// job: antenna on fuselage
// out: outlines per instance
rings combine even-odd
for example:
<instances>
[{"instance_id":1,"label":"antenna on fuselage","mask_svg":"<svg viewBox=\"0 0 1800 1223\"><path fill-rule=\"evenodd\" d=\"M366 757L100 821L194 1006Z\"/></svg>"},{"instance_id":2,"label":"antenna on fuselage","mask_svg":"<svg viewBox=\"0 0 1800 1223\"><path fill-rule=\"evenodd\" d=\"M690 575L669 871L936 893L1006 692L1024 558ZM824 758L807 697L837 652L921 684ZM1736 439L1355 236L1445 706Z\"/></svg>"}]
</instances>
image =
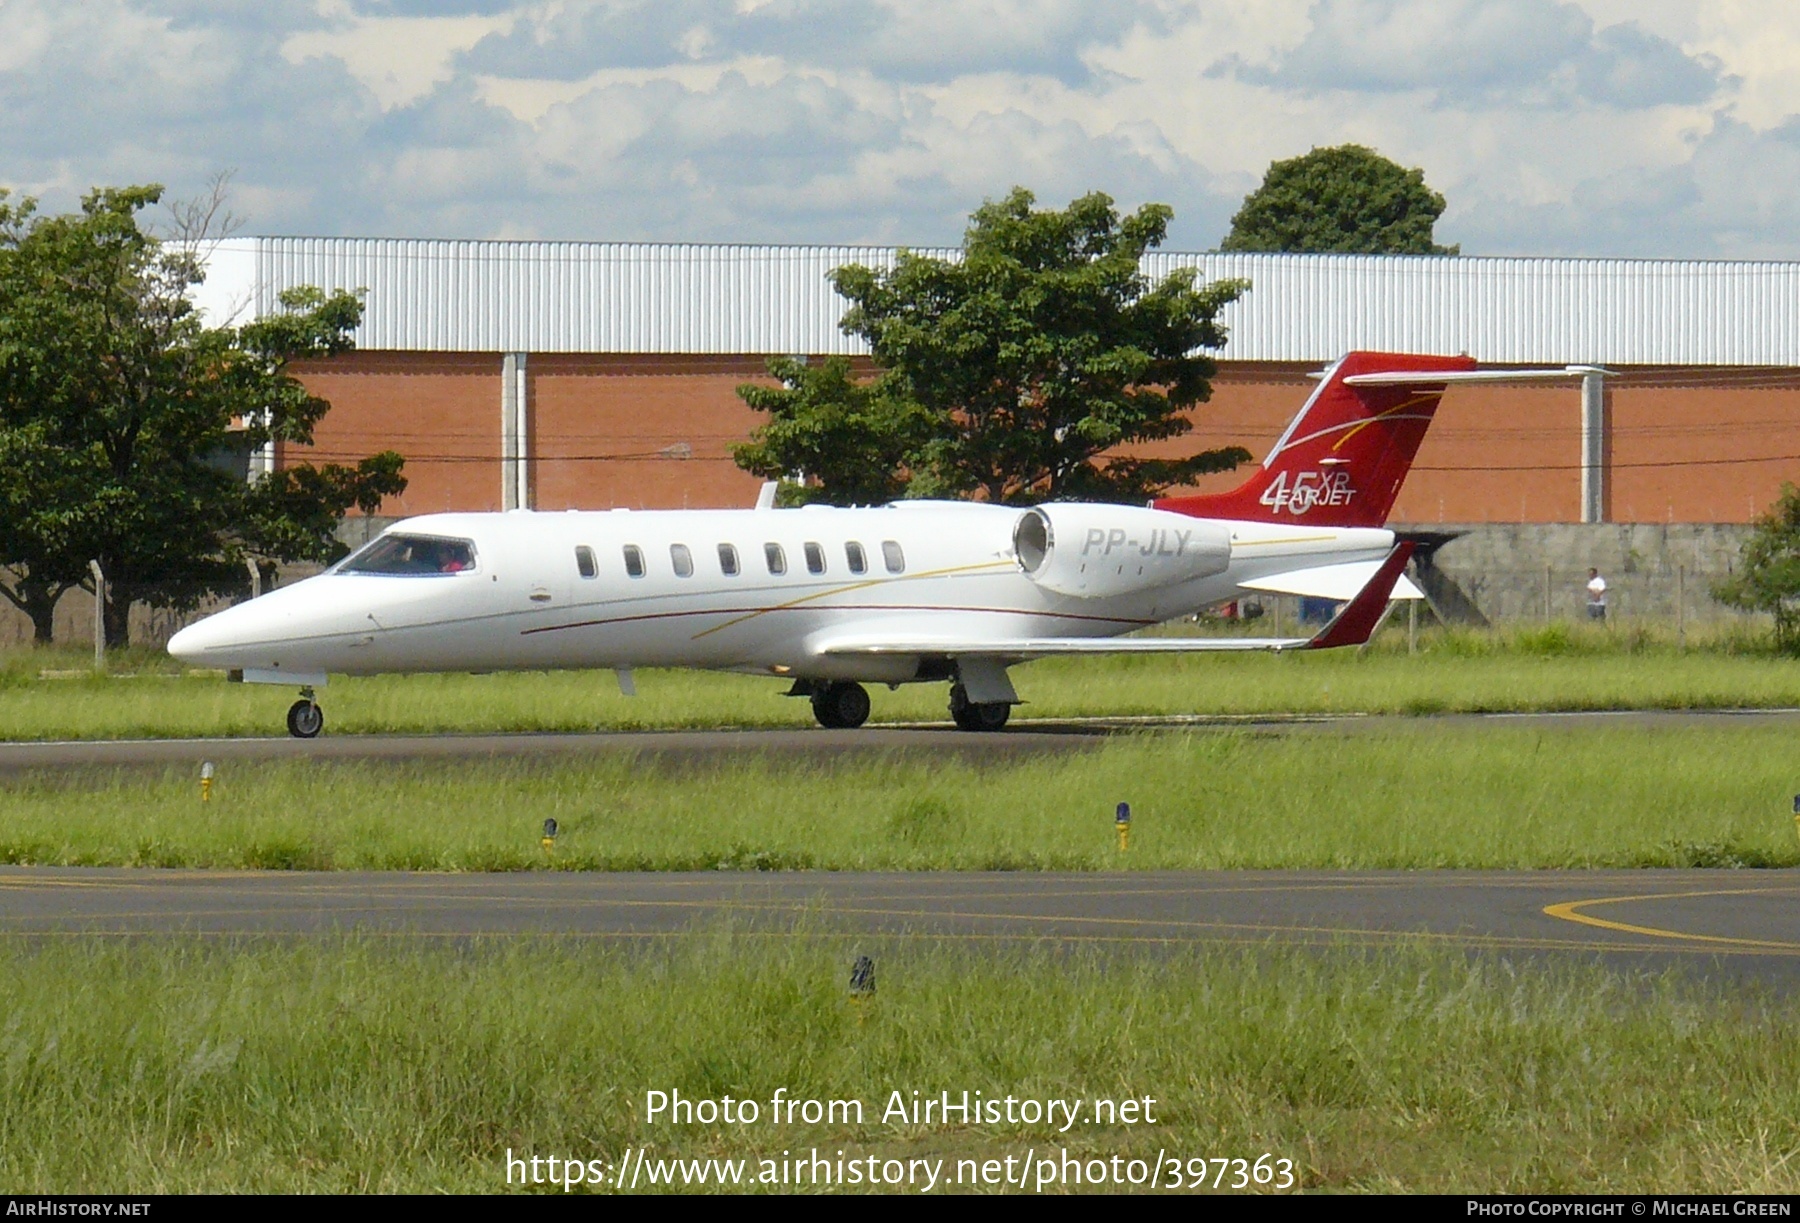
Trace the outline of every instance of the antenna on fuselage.
<instances>
[{"instance_id":1,"label":"antenna on fuselage","mask_svg":"<svg viewBox=\"0 0 1800 1223\"><path fill-rule=\"evenodd\" d=\"M761 485L754 508L758 510L769 510L775 507L778 485L777 481L766 481Z\"/></svg>"}]
</instances>

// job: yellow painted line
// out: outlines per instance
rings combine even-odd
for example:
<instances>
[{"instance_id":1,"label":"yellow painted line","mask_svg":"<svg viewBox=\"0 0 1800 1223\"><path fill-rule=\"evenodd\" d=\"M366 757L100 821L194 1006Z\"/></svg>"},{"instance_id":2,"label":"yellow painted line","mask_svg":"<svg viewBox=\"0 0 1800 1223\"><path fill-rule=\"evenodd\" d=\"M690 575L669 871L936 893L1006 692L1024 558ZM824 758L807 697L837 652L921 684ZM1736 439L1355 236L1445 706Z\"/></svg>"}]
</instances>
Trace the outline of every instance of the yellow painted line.
<instances>
[{"instance_id":1,"label":"yellow painted line","mask_svg":"<svg viewBox=\"0 0 1800 1223\"><path fill-rule=\"evenodd\" d=\"M1767 895L1792 892L1793 888L1748 888L1693 891L1608 897L1566 902L1545 906L1542 911L1548 916L1593 927L1650 938L1800 954L1800 942L1750 939L1693 933L1609 920L1581 912L1585 908L1601 905L1714 896Z\"/></svg>"},{"instance_id":2,"label":"yellow painted line","mask_svg":"<svg viewBox=\"0 0 1800 1223\"><path fill-rule=\"evenodd\" d=\"M1237 549L1254 547L1334 541L1337 537L1334 533L1308 536L1267 540L1233 541L1232 548Z\"/></svg>"},{"instance_id":3,"label":"yellow painted line","mask_svg":"<svg viewBox=\"0 0 1800 1223\"><path fill-rule=\"evenodd\" d=\"M1352 438L1364 429L1375 423L1384 422L1384 418L1434 399L1441 398L1441 392L1419 395L1362 421L1346 432L1332 447L1334 452L1340 449Z\"/></svg>"},{"instance_id":4,"label":"yellow painted line","mask_svg":"<svg viewBox=\"0 0 1800 1223\"><path fill-rule=\"evenodd\" d=\"M84 938L339 939L431 939L648 940L686 938L723 933L732 938L927 941L979 943L1022 943L1128 944L1173 947L1202 944L1207 945L1265 946L1276 940L1264 935L1224 932L1207 935L1145 935L1036 932L1004 933L906 930L894 931L794 929L778 930L557 931L553 930L512 930L433 931L352 927L310 931L257 929L187 930L0 929L0 939ZM1472 934L1451 945L1525 950L1614 952L1621 951L1668 951L1665 945L1573 940L1494 939ZM1390 944L1416 937L1400 932L1343 930L1326 932L1331 943ZM1318 945L1323 937L1315 935L1303 940L1284 940Z\"/></svg>"},{"instance_id":5,"label":"yellow painted line","mask_svg":"<svg viewBox=\"0 0 1800 1223\"><path fill-rule=\"evenodd\" d=\"M996 561L881 578L838 586L750 612L694 635L693 641L775 611L790 609L816 600L838 596L846 593L895 583L991 570L1013 568L1010 561Z\"/></svg>"},{"instance_id":6,"label":"yellow painted line","mask_svg":"<svg viewBox=\"0 0 1800 1223\"><path fill-rule=\"evenodd\" d=\"M240 885L207 888L207 897L220 901L255 898L264 905L256 911L303 911L306 899L346 898L361 902L332 911L350 911L408 902L421 906L469 904L486 908L510 905L540 909L606 907L787 907L836 901L825 881L798 877L772 885L773 894L691 897L693 889L725 887L734 893L770 885L745 881L724 884L718 879L659 879L649 886L676 894L627 896L595 895L585 889L588 872L538 871L544 891L495 891L517 882L511 875L497 879L429 872L413 881L393 878L359 882L323 880L286 886L271 894L263 884L281 878L277 873L209 875L207 879L241 879ZM1041 901L1046 903L1095 898L1215 896L1409 890L1415 882L1404 878L1352 879L1295 882L1275 880L1197 888L1183 881L1068 880L1051 887L971 888L965 883L947 881L944 891L859 892L848 898L852 904ZM0 889L71 888L97 892L153 893L174 882L26 879L0 881ZM1472 879L1443 881L1442 887L1543 887L1541 881L1521 880L1507 883ZM106 917L151 916L156 914L108 912ZM237 909L194 910L195 913L230 913ZM1069 921L1099 920L1070 914ZM441 886L452 881L467 883L467 887ZM1121 921L1160 919L1112 918ZM1055 915L1037 914L1038 921Z\"/></svg>"},{"instance_id":7,"label":"yellow painted line","mask_svg":"<svg viewBox=\"0 0 1800 1223\"><path fill-rule=\"evenodd\" d=\"M163 881L150 882L121 879L89 879L47 878L18 875L0 876L0 890L71 889L102 891L154 891L168 885ZM199 879L212 880L242 878L241 872L220 871L197 874L183 874L182 881Z\"/></svg>"}]
</instances>

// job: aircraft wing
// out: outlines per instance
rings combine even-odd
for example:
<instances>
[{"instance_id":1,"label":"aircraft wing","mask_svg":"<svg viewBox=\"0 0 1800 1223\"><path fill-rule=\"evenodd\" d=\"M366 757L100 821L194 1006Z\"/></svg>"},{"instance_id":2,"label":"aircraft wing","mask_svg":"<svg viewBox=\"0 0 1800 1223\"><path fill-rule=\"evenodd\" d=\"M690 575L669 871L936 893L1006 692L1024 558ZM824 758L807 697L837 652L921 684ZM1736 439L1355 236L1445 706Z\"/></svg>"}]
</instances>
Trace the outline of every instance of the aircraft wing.
<instances>
[{"instance_id":1,"label":"aircraft wing","mask_svg":"<svg viewBox=\"0 0 1800 1223\"><path fill-rule=\"evenodd\" d=\"M1269 593L1323 599L1338 602L1347 602L1366 586L1381 566L1381 561L1364 561L1303 569L1239 583L1243 588ZM1390 598L1397 600L1414 600L1423 598L1422 592L1402 573L1396 580Z\"/></svg>"},{"instance_id":2,"label":"aircraft wing","mask_svg":"<svg viewBox=\"0 0 1800 1223\"><path fill-rule=\"evenodd\" d=\"M1063 655L1137 654L1296 649L1307 645L1309 638L1009 638L957 639L924 637L908 640L888 638L863 640L852 637L831 639L818 649L824 655L905 655L980 656L1019 659Z\"/></svg>"},{"instance_id":3,"label":"aircraft wing","mask_svg":"<svg viewBox=\"0 0 1800 1223\"><path fill-rule=\"evenodd\" d=\"M1032 638L959 640L924 636L912 639L836 636L818 645L818 652L827 655L915 655L1000 658L1012 660L1061 655L1140 654L1336 648L1366 642L1382 619L1414 546L1411 541L1398 542L1384 561L1372 563L1370 576L1334 619L1312 638Z\"/></svg>"}]
</instances>

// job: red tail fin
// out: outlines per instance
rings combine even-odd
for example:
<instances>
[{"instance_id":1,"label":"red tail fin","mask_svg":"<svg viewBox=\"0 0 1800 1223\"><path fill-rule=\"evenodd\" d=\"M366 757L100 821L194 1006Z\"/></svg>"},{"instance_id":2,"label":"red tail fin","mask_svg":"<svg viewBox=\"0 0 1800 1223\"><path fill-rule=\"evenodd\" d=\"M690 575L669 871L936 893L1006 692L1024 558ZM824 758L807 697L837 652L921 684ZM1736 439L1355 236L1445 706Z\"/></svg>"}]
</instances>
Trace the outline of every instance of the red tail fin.
<instances>
[{"instance_id":1,"label":"red tail fin","mask_svg":"<svg viewBox=\"0 0 1800 1223\"><path fill-rule=\"evenodd\" d=\"M1153 507L1194 516L1256 521L1301 521L1322 526L1375 527L1384 524L1445 389L1445 384L1417 380L1418 373L1471 371L1476 367L1471 358L1352 351L1334 365L1276 444L1258 472L1247 483L1228 493L1159 499ZM1384 384L1377 379L1384 374L1407 374L1415 380ZM1358 375L1357 385L1345 380Z\"/></svg>"}]
</instances>

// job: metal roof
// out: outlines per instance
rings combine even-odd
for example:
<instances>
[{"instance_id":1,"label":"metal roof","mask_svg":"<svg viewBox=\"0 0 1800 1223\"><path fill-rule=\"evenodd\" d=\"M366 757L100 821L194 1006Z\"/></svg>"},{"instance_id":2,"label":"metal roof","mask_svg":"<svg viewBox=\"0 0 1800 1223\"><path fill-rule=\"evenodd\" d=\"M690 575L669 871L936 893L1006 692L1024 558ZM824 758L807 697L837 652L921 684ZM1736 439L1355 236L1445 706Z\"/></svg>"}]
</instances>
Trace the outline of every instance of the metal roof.
<instances>
[{"instance_id":1,"label":"metal roof","mask_svg":"<svg viewBox=\"0 0 1800 1223\"><path fill-rule=\"evenodd\" d=\"M214 251L200 303L216 316L271 312L282 289L302 284L365 290L366 314L355 340L362 349L550 353L819 354L866 352L866 346L837 329L845 305L826 277L844 263L891 267L894 247L601 243L263 237L227 240ZM1587 362L1626 365L1800 365L1800 263L1548 258L1272 255L1154 252L1144 262L1153 279L1181 267L1197 267L1201 280L1244 278L1252 288L1222 316L1230 331L1225 360L1327 362L1349 349L1460 353L1493 363ZM954 256L956 251L919 248L921 253Z\"/></svg>"}]
</instances>

